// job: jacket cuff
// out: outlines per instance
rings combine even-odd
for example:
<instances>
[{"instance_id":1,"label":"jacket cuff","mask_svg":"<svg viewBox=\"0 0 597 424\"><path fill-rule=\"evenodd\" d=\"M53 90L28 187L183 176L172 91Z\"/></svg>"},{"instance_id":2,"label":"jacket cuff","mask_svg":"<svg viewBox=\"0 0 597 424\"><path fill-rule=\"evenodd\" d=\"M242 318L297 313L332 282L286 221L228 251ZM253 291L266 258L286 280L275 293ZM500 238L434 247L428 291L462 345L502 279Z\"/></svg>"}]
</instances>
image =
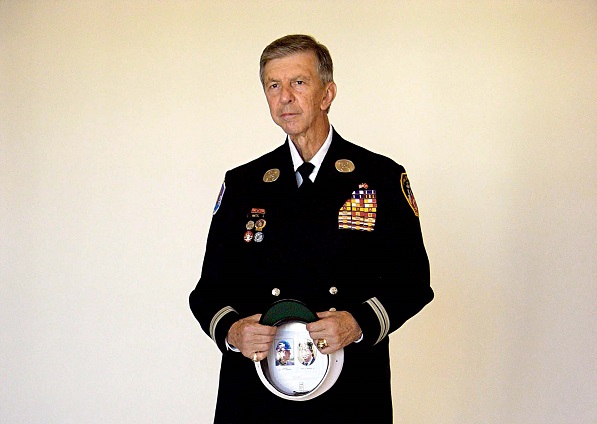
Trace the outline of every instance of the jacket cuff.
<instances>
[{"instance_id":1,"label":"jacket cuff","mask_svg":"<svg viewBox=\"0 0 597 424\"><path fill-rule=\"evenodd\" d=\"M224 353L228 350L226 340L228 331L233 323L239 319L239 314L235 309L229 306L226 306L216 313L210 324L209 334L210 336L222 353Z\"/></svg>"},{"instance_id":2,"label":"jacket cuff","mask_svg":"<svg viewBox=\"0 0 597 424\"><path fill-rule=\"evenodd\" d=\"M373 297L364 302L355 309L357 310L351 312L361 328L363 334L362 343L373 346L375 345L388 336L390 328L389 316L386 310L379 300L375 297Z\"/></svg>"}]
</instances>

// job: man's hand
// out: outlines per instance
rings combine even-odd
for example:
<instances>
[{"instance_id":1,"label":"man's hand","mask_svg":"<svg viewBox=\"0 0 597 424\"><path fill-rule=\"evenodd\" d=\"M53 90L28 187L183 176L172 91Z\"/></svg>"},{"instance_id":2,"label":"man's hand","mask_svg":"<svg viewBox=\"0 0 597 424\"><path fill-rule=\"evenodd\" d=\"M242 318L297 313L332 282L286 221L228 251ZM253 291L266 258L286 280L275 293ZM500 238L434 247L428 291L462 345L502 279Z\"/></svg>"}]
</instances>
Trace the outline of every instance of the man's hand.
<instances>
[{"instance_id":1,"label":"man's hand","mask_svg":"<svg viewBox=\"0 0 597 424\"><path fill-rule=\"evenodd\" d=\"M260 314L256 314L236 321L231 327L228 332L227 339L228 343L239 349L244 356L256 362L266 358L270 347L273 342L277 329L276 327L259 324Z\"/></svg>"},{"instance_id":2,"label":"man's hand","mask_svg":"<svg viewBox=\"0 0 597 424\"><path fill-rule=\"evenodd\" d=\"M317 315L320 319L317 321L307 324L306 327L309 332L310 336L316 343L321 340L327 341L327 347L319 348L322 353L329 354L341 349L359 339L362 333L360 326L351 314L346 311L327 311L325 312L318 312Z\"/></svg>"}]
</instances>

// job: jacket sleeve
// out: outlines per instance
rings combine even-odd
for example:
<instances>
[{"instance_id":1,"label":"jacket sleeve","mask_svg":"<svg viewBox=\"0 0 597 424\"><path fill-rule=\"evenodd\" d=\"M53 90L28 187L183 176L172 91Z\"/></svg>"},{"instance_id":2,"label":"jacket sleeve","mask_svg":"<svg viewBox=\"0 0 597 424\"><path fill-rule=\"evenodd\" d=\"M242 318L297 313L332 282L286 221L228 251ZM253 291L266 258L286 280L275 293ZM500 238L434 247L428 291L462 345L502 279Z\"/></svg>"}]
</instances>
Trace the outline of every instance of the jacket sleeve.
<instances>
[{"instance_id":1,"label":"jacket sleeve","mask_svg":"<svg viewBox=\"0 0 597 424\"><path fill-rule=\"evenodd\" d=\"M419 211L404 168L392 161L385 169L391 169L389 177L384 179L385 183L379 189L377 195L378 208L377 213L375 254L373 267L376 271L368 282L365 296L352 306L350 311L361 327L364 336L361 343L368 345L377 344L415 315L434 298L434 293L430 285L430 270L428 257L423 241L419 218Z\"/></svg>"},{"instance_id":2,"label":"jacket sleeve","mask_svg":"<svg viewBox=\"0 0 597 424\"><path fill-rule=\"evenodd\" d=\"M219 349L224 353L227 349L225 341L229 327L240 317L234 306L234 291L227 285L231 280L226 277L226 270L230 268L227 264L227 260L230 256L230 238L228 234L230 230L229 220L230 214L234 207L234 191L228 183L230 173L227 173L215 206L208 235L201 276L194 290L190 293L189 300L190 308L204 331L216 344Z\"/></svg>"}]
</instances>

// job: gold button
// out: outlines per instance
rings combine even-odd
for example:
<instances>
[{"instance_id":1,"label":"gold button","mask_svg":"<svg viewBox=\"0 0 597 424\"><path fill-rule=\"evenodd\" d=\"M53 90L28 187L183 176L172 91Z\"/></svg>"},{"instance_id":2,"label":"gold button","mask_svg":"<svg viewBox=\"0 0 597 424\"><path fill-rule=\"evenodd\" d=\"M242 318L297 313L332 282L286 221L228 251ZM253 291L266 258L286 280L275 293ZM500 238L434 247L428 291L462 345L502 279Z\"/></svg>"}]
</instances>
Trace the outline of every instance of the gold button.
<instances>
[{"instance_id":1,"label":"gold button","mask_svg":"<svg viewBox=\"0 0 597 424\"><path fill-rule=\"evenodd\" d=\"M280 289L276 288L272 289L272 292L271 292L273 296L279 296L280 292Z\"/></svg>"},{"instance_id":2,"label":"gold button","mask_svg":"<svg viewBox=\"0 0 597 424\"><path fill-rule=\"evenodd\" d=\"M335 286L331 286L333 287L330 287L329 292L333 295L337 294L338 290Z\"/></svg>"},{"instance_id":3,"label":"gold button","mask_svg":"<svg viewBox=\"0 0 597 424\"><path fill-rule=\"evenodd\" d=\"M331 311L336 311L336 308L332 307L328 310Z\"/></svg>"}]
</instances>

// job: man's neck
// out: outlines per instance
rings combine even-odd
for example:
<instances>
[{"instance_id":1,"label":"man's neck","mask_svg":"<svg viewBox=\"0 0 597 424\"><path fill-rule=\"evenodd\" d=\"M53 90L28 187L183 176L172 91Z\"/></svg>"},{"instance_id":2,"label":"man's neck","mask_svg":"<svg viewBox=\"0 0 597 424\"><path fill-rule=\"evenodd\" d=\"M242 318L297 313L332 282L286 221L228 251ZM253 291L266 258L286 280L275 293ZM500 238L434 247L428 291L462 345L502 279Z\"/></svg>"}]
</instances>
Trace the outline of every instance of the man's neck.
<instances>
[{"instance_id":1,"label":"man's neck","mask_svg":"<svg viewBox=\"0 0 597 424\"><path fill-rule=\"evenodd\" d=\"M321 125L310 128L306 133L289 137L304 161L308 161L312 159L324 143L326 140L329 133L330 127L329 121L326 116L324 121Z\"/></svg>"}]
</instances>

